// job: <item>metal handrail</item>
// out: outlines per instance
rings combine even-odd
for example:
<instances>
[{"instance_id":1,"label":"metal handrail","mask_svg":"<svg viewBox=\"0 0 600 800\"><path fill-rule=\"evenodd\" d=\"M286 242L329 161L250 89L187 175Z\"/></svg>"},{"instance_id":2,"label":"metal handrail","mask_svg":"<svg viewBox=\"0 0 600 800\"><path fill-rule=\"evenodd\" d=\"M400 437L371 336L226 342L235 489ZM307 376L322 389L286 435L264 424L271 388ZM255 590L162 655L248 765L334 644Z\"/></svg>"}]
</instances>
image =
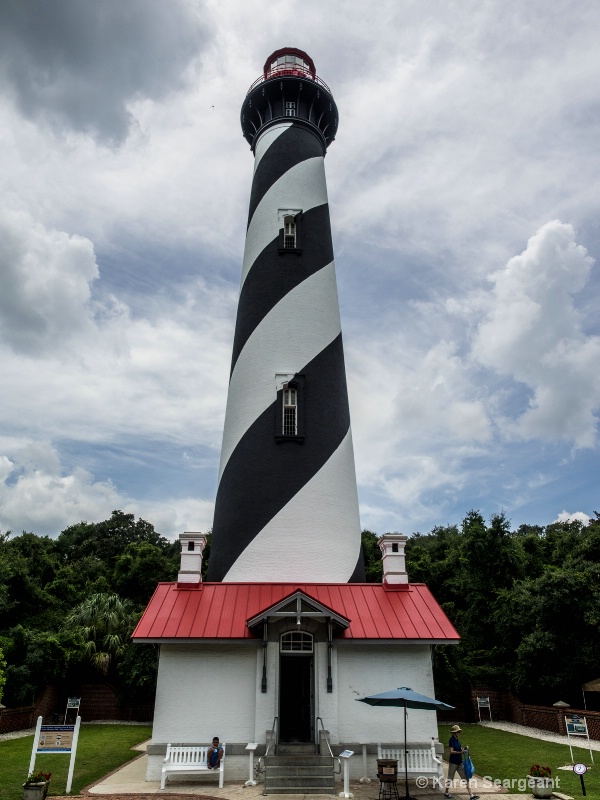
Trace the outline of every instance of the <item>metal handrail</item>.
<instances>
[{"instance_id":1,"label":"metal handrail","mask_svg":"<svg viewBox=\"0 0 600 800\"><path fill-rule=\"evenodd\" d=\"M268 742L266 748L264 755L260 756L256 764L255 771L257 776L261 773L265 771L264 764L264 758L268 756L270 752L271 746L276 743L277 737L276 735L278 722L278 716L275 716L273 722L271 730L271 734Z\"/></svg>"},{"instance_id":2,"label":"metal handrail","mask_svg":"<svg viewBox=\"0 0 600 800\"><path fill-rule=\"evenodd\" d=\"M327 731L325 730L323 721L321 717L317 715L316 719L317 727L317 735L318 733L318 723L320 722L322 732L328 748L331 758L335 761L337 761L338 769L334 770L334 774L341 774L341 764L340 759L333 754Z\"/></svg>"},{"instance_id":3,"label":"metal handrail","mask_svg":"<svg viewBox=\"0 0 600 800\"><path fill-rule=\"evenodd\" d=\"M310 80L320 86L332 96L332 92L324 80L313 74L300 68L294 69L283 69L269 72L266 76L263 74L252 83L247 93L248 94L257 86L266 81L282 77L296 77Z\"/></svg>"}]
</instances>

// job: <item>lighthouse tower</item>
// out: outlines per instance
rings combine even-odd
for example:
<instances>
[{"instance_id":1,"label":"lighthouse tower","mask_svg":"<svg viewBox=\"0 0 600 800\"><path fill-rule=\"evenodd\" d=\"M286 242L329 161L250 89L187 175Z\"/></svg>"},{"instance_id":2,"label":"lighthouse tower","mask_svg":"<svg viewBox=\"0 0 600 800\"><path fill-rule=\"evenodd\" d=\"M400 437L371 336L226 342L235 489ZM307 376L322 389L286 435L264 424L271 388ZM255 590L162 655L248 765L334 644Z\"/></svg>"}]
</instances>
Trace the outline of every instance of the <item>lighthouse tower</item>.
<instances>
[{"instance_id":1,"label":"lighthouse tower","mask_svg":"<svg viewBox=\"0 0 600 800\"><path fill-rule=\"evenodd\" d=\"M337 131L338 112L330 90L316 74L314 63L306 53L295 48L282 48L267 58L262 75L250 88L241 109L242 131L254 154L255 161L223 439L208 576L209 581L267 581L344 582L363 580L357 490L324 163L325 154Z\"/></svg>"},{"instance_id":2,"label":"lighthouse tower","mask_svg":"<svg viewBox=\"0 0 600 800\"><path fill-rule=\"evenodd\" d=\"M312 60L301 50L286 47L269 57L259 80L252 85L242 106L242 130L254 153L255 161L207 582L202 579L205 536L192 532L181 533L181 564L177 580L159 584L133 635L133 642L160 645L152 740L148 748L147 781L166 780L179 749L173 742L209 742L216 731L227 744L226 780L244 780L248 773L248 746L264 764L263 794L335 794L334 753L353 749L362 741L364 759L348 761L352 779L375 776L380 741L393 752L417 751L421 773L437 784L444 779L434 711L419 710L406 719L401 737L396 715L381 715L357 699L384 691L398 675L419 694L433 696L432 645L458 643L458 635L424 584L409 584L405 561L405 535L385 533L381 538L383 582L363 583L359 514L324 164L325 154L337 131L337 109L329 88L317 77ZM217 676L218 691L197 691Z\"/></svg>"}]
</instances>

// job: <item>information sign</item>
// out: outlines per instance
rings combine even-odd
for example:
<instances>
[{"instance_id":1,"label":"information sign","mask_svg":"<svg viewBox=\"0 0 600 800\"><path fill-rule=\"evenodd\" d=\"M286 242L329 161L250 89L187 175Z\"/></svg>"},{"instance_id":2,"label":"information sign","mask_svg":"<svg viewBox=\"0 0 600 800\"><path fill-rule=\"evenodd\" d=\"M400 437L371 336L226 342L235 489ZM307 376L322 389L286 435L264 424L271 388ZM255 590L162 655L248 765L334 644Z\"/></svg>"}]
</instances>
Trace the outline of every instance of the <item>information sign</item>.
<instances>
[{"instance_id":1,"label":"information sign","mask_svg":"<svg viewBox=\"0 0 600 800\"><path fill-rule=\"evenodd\" d=\"M572 736L585 736L588 740L588 744L591 760L593 764L593 755L591 747L589 743L589 733L586 718L576 714L569 715L565 715L565 721L571 757L573 761L573 755L572 746L570 741Z\"/></svg>"},{"instance_id":2,"label":"information sign","mask_svg":"<svg viewBox=\"0 0 600 800\"><path fill-rule=\"evenodd\" d=\"M80 697L69 697L68 699L63 722L66 724L66 722L69 710L73 709L79 712L80 704Z\"/></svg>"},{"instance_id":3,"label":"information sign","mask_svg":"<svg viewBox=\"0 0 600 800\"><path fill-rule=\"evenodd\" d=\"M489 696L478 696L477 701L479 717L479 721L481 722L481 708L487 709L489 713L489 717L490 721L492 720L491 705Z\"/></svg>"},{"instance_id":4,"label":"information sign","mask_svg":"<svg viewBox=\"0 0 600 800\"><path fill-rule=\"evenodd\" d=\"M76 725L42 725L41 727L37 750L38 753L58 752L63 753L70 752L72 748L73 736Z\"/></svg>"},{"instance_id":5,"label":"information sign","mask_svg":"<svg viewBox=\"0 0 600 800\"><path fill-rule=\"evenodd\" d=\"M76 753L81 719L78 715L74 725L42 725L43 719L40 715L37 722L29 768L29 773L34 773L37 754L70 754L70 760L66 788L66 793L70 793L71 789Z\"/></svg>"},{"instance_id":6,"label":"information sign","mask_svg":"<svg viewBox=\"0 0 600 800\"><path fill-rule=\"evenodd\" d=\"M339 797L347 799L355 797L349 790L349 760L355 752L347 749L338 754L340 755L337 757L342 759L344 776L343 775L344 787L343 791L339 793Z\"/></svg>"},{"instance_id":7,"label":"information sign","mask_svg":"<svg viewBox=\"0 0 600 800\"><path fill-rule=\"evenodd\" d=\"M566 716L565 719L568 733L572 736L576 735L587 736L588 734L587 725L587 721L585 717L581 717L578 715L574 714L571 716Z\"/></svg>"}]
</instances>

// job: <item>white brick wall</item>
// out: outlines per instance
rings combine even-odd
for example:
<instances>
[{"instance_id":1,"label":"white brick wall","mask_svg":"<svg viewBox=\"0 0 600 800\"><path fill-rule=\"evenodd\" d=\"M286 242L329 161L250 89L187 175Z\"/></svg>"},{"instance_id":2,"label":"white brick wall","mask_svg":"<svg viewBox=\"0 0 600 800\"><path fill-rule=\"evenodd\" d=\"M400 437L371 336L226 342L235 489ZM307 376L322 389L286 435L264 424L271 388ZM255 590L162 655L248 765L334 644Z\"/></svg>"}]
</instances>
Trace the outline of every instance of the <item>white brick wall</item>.
<instances>
[{"instance_id":1,"label":"white brick wall","mask_svg":"<svg viewBox=\"0 0 600 800\"><path fill-rule=\"evenodd\" d=\"M181 743L209 743L216 734L225 742L249 742L254 740L255 697L257 656L255 646L217 645L165 645L161 647L152 740L152 744ZM147 779L155 781L163 758L150 756ZM233 758L229 765L235 766Z\"/></svg>"},{"instance_id":2,"label":"white brick wall","mask_svg":"<svg viewBox=\"0 0 600 800\"><path fill-rule=\"evenodd\" d=\"M337 681L339 709L339 742L381 742L394 743L403 741L403 712L399 708L373 707L355 701L359 698L405 686L429 696L434 696L434 692L430 650L429 645L376 645L371 647L363 645L343 645L337 650ZM437 735L437 728L435 712L416 710L408 711L407 740L414 742L427 742Z\"/></svg>"},{"instance_id":3,"label":"white brick wall","mask_svg":"<svg viewBox=\"0 0 600 800\"><path fill-rule=\"evenodd\" d=\"M162 645L161 651L152 741L156 743L181 742L210 742L216 734L224 741L251 741L254 735L255 690L256 682L256 647L229 645Z\"/></svg>"},{"instance_id":4,"label":"white brick wall","mask_svg":"<svg viewBox=\"0 0 600 800\"><path fill-rule=\"evenodd\" d=\"M315 679L316 715L322 718L325 729L330 732L330 738L332 742L339 742L338 716L339 712L338 708L337 658L335 645L332 652L332 665L333 693L327 693L327 642L321 642L316 645L315 666Z\"/></svg>"}]
</instances>

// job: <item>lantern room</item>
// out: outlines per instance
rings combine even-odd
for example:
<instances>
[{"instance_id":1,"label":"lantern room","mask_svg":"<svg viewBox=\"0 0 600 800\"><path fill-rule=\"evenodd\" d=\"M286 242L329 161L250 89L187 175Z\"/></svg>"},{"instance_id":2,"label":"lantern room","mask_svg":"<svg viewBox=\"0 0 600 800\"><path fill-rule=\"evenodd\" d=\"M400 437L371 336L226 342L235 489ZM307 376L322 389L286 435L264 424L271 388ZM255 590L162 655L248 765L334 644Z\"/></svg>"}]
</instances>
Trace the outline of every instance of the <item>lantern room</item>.
<instances>
[{"instance_id":1,"label":"lantern room","mask_svg":"<svg viewBox=\"0 0 600 800\"><path fill-rule=\"evenodd\" d=\"M294 76L301 75L310 78L314 80L316 76L314 63L310 57L303 51L293 48L283 48L271 54L265 63L263 70L265 80L273 77L277 77L285 75Z\"/></svg>"},{"instance_id":2,"label":"lantern room","mask_svg":"<svg viewBox=\"0 0 600 800\"><path fill-rule=\"evenodd\" d=\"M253 149L259 137L266 129L282 122L293 122L311 130L321 141L324 153L335 137L338 124L338 112L330 88L317 76L313 60L303 51L296 48L286 47L272 53L264 64L263 73L251 86L242 107L241 120L243 134Z\"/></svg>"}]
</instances>

